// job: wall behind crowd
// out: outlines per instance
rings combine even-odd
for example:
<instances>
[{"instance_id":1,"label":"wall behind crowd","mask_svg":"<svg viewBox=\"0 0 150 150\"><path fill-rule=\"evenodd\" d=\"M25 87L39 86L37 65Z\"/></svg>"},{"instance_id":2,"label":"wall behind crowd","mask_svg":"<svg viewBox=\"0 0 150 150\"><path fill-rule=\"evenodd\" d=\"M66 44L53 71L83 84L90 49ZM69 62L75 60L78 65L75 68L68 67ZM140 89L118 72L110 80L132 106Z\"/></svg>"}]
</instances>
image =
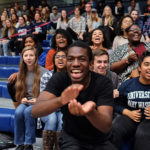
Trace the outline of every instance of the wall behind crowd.
<instances>
[{"instance_id":1,"label":"wall behind crowd","mask_svg":"<svg viewBox=\"0 0 150 150\"><path fill-rule=\"evenodd\" d=\"M14 0L0 0L0 15L2 12L4 7L5 8L12 7L10 6L16 2L18 2L21 7L23 4L26 4L27 0L16 0L18 1Z\"/></svg>"}]
</instances>

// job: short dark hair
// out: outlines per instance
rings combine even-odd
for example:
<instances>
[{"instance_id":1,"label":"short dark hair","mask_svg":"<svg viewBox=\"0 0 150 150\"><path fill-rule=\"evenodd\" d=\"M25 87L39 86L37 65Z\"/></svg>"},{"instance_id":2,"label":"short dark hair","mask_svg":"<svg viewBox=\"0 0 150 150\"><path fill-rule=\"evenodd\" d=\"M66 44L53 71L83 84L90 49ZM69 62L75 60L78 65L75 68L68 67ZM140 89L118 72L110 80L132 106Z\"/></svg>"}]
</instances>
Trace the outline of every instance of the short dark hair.
<instances>
[{"instance_id":1,"label":"short dark hair","mask_svg":"<svg viewBox=\"0 0 150 150\"><path fill-rule=\"evenodd\" d=\"M88 58L89 56L89 62L90 62L93 60L93 56L91 48L84 42L83 42L79 40L75 42L68 47L68 50L73 47L79 47L83 48L87 50ZM68 52L67 53L68 55Z\"/></svg>"},{"instance_id":2,"label":"short dark hair","mask_svg":"<svg viewBox=\"0 0 150 150\"><path fill-rule=\"evenodd\" d=\"M52 42L51 47L56 50L57 46L56 45L56 35L59 34L63 35L67 40L68 45L67 45L68 47L71 43L72 45L72 38L70 34L67 30L61 29L57 29L55 34L52 38Z\"/></svg>"},{"instance_id":3,"label":"short dark hair","mask_svg":"<svg viewBox=\"0 0 150 150\"><path fill-rule=\"evenodd\" d=\"M108 56L108 62L109 60L109 55L107 51L102 49L98 49L98 50L93 51L93 58L94 60L95 56L99 56L106 55Z\"/></svg>"},{"instance_id":4,"label":"short dark hair","mask_svg":"<svg viewBox=\"0 0 150 150\"><path fill-rule=\"evenodd\" d=\"M142 63L146 57L150 57L150 51L145 51L142 55L140 59L139 60L139 65L140 67Z\"/></svg>"}]
</instances>

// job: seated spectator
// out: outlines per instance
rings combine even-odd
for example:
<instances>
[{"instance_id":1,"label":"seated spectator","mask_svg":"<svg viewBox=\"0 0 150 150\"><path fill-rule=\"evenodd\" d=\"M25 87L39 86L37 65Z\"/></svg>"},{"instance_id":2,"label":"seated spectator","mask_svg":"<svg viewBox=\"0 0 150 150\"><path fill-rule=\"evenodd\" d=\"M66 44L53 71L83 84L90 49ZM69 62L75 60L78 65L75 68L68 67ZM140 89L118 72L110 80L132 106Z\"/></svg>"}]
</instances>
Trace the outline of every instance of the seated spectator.
<instances>
[{"instance_id":1,"label":"seated spectator","mask_svg":"<svg viewBox=\"0 0 150 150\"><path fill-rule=\"evenodd\" d=\"M20 8L18 3L16 2L14 5L14 9L17 16L20 17L22 15L21 12Z\"/></svg>"},{"instance_id":2,"label":"seated spectator","mask_svg":"<svg viewBox=\"0 0 150 150\"><path fill-rule=\"evenodd\" d=\"M7 10L4 10L2 13L2 15L4 15L7 20L9 17Z\"/></svg>"},{"instance_id":3,"label":"seated spectator","mask_svg":"<svg viewBox=\"0 0 150 150\"><path fill-rule=\"evenodd\" d=\"M105 6L103 11L102 18L102 26L103 26L108 30L110 41L113 41L115 34L115 29L117 24L117 20L116 19L113 15L112 12L112 8L111 10L110 6Z\"/></svg>"},{"instance_id":4,"label":"seated spectator","mask_svg":"<svg viewBox=\"0 0 150 150\"><path fill-rule=\"evenodd\" d=\"M129 139L133 139L134 143L133 142L132 150L142 150L144 147L144 150L149 150L150 146L150 144L149 140L150 134L149 129L150 123L149 118L150 120L150 97L148 93L149 93L150 89L150 77L148 71L150 67L150 52L146 51L142 56L140 60L139 68L140 72L140 77L128 80L121 84L120 88L119 89L119 98L115 100L115 111L119 113L120 115L116 117L113 121L112 130L112 142L119 150L121 145L124 141L128 141Z\"/></svg>"},{"instance_id":5,"label":"seated spectator","mask_svg":"<svg viewBox=\"0 0 150 150\"><path fill-rule=\"evenodd\" d=\"M12 16L12 14L16 14L15 10L12 6L12 8L10 8L9 14L9 18L13 17ZM18 16L17 15L17 17L18 17Z\"/></svg>"},{"instance_id":6,"label":"seated spectator","mask_svg":"<svg viewBox=\"0 0 150 150\"><path fill-rule=\"evenodd\" d=\"M91 34L89 41L89 44L93 52L94 51L98 49L101 49L109 52L111 50L109 50L111 46L111 44L107 36L107 35L106 31L102 28L97 28L99 29L94 29Z\"/></svg>"},{"instance_id":7,"label":"seated spectator","mask_svg":"<svg viewBox=\"0 0 150 150\"><path fill-rule=\"evenodd\" d=\"M99 17L102 17L103 9L105 6L105 0L99 0L97 3L97 10Z\"/></svg>"},{"instance_id":8,"label":"seated spectator","mask_svg":"<svg viewBox=\"0 0 150 150\"><path fill-rule=\"evenodd\" d=\"M122 2L123 1L119 0L116 2L115 11L115 15L117 19L118 22L121 18L122 17L124 16L124 5L123 7Z\"/></svg>"},{"instance_id":9,"label":"seated spectator","mask_svg":"<svg viewBox=\"0 0 150 150\"><path fill-rule=\"evenodd\" d=\"M39 38L37 39L41 42L46 39L46 37L47 27L45 26L40 26L45 23L43 21L42 23L41 16L39 13L36 13L34 19L35 19L32 25L33 30L32 33L33 34L37 37L35 38Z\"/></svg>"},{"instance_id":10,"label":"seated spectator","mask_svg":"<svg viewBox=\"0 0 150 150\"><path fill-rule=\"evenodd\" d=\"M149 17L144 24L143 29L143 34L146 40L146 42L150 42L150 17Z\"/></svg>"},{"instance_id":11,"label":"seated spectator","mask_svg":"<svg viewBox=\"0 0 150 150\"><path fill-rule=\"evenodd\" d=\"M85 11L86 0L80 0L79 6L80 6L81 13L82 15Z\"/></svg>"},{"instance_id":12,"label":"seated spectator","mask_svg":"<svg viewBox=\"0 0 150 150\"><path fill-rule=\"evenodd\" d=\"M30 22L34 21L35 11L35 9L33 5L31 5L29 9L29 18Z\"/></svg>"},{"instance_id":13,"label":"seated spectator","mask_svg":"<svg viewBox=\"0 0 150 150\"><path fill-rule=\"evenodd\" d=\"M0 41L0 55L3 50L3 52L4 56L8 56L9 54L9 50L14 51L14 45L15 37L10 37L16 33L16 29L13 25L10 19L6 19L6 25L3 30L2 35L2 36L4 39Z\"/></svg>"},{"instance_id":14,"label":"seated spectator","mask_svg":"<svg viewBox=\"0 0 150 150\"><path fill-rule=\"evenodd\" d=\"M43 9L42 7L41 14L41 18L42 22L46 22L50 21L50 17L48 11L47 13L47 9L44 7Z\"/></svg>"},{"instance_id":15,"label":"seated spectator","mask_svg":"<svg viewBox=\"0 0 150 150\"><path fill-rule=\"evenodd\" d=\"M62 29L66 30L68 26L68 19L66 10L62 10L61 13L61 17L58 19L57 24L57 28L55 29Z\"/></svg>"},{"instance_id":16,"label":"seated spectator","mask_svg":"<svg viewBox=\"0 0 150 150\"><path fill-rule=\"evenodd\" d=\"M31 26L29 25L31 24L27 15L23 15L23 16L25 19L25 23L27 26Z\"/></svg>"},{"instance_id":17,"label":"seated spectator","mask_svg":"<svg viewBox=\"0 0 150 150\"><path fill-rule=\"evenodd\" d=\"M93 32L91 31L97 28L102 25L102 19L98 17L98 14L96 9L94 8L92 8L91 13L91 15L87 23L88 25L88 32Z\"/></svg>"},{"instance_id":18,"label":"seated spectator","mask_svg":"<svg viewBox=\"0 0 150 150\"><path fill-rule=\"evenodd\" d=\"M2 16L0 16L3 28L4 26L5 28L6 22L6 18L3 14Z\"/></svg>"},{"instance_id":19,"label":"seated spectator","mask_svg":"<svg viewBox=\"0 0 150 150\"><path fill-rule=\"evenodd\" d=\"M29 33L31 32L29 31L27 31L31 28L25 24L25 18L22 16L20 16L18 22L19 22L19 26L16 30L16 33L18 33L18 37L17 35L14 45L15 43L15 51L17 56L20 52L21 54L22 49L21 48L21 44L23 40L24 37Z\"/></svg>"},{"instance_id":20,"label":"seated spectator","mask_svg":"<svg viewBox=\"0 0 150 150\"><path fill-rule=\"evenodd\" d=\"M139 12L138 11L133 9L130 13L130 15L132 18L135 24L137 24L141 29L143 32L143 21L144 20L140 19Z\"/></svg>"},{"instance_id":21,"label":"seated spectator","mask_svg":"<svg viewBox=\"0 0 150 150\"><path fill-rule=\"evenodd\" d=\"M129 26L133 24L134 22L131 16L129 15L125 15L127 16L123 16L119 22L117 27L116 34L117 34L114 39L112 48L113 50L117 49L117 47L122 45L128 43L128 36L126 30ZM141 40L141 42L145 42L144 36L142 35L140 42Z\"/></svg>"},{"instance_id":22,"label":"seated spectator","mask_svg":"<svg viewBox=\"0 0 150 150\"><path fill-rule=\"evenodd\" d=\"M83 35L85 32L86 25L85 18L80 15L80 10L79 6L76 6L74 12L75 16L70 19L68 24L69 28L67 28L70 33L71 34L73 39L75 40L79 39L83 40Z\"/></svg>"},{"instance_id":23,"label":"seated spectator","mask_svg":"<svg viewBox=\"0 0 150 150\"><path fill-rule=\"evenodd\" d=\"M85 19L86 25L87 23L87 22L89 19L91 15L91 8L92 10L91 5L90 3L86 3L85 7L85 11L82 15Z\"/></svg>"},{"instance_id":24,"label":"seated spectator","mask_svg":"<svg viewBox=\"0 0 150 150\"><path fill-rule=\"evenodd\" d=\"M20 67L15 87L16 89L16 99L20 104L17 108L15 112L14 127L15 127L14 132L14 142L17 146L16 150L33 150L33 148L32 144L34 144L36 139L36 131L35 133L36 127L36 123L35 119L31 115L31 111L32 107L36 101L37 98L40 92L40 79L41 75L47 71L46 69L39 66L38 63L38 56L37 51L35 48L31 47L25 47L22 51Z\"/></svg>"},{"instance_id":25,"label":"seated spectator","mask_svg":"<svg viewBox=\"0 0 150 150\"><path fill-rule=\"evenodd\" d=\"M126 29L133 24L133 20L131 16L127 15L125 16L123 16L118 23L116 31L116 35L114 39L112 48L113 50L117 49L117 47L122 45L126 43L128 43L128 38L127 34Z\"/></svg>"},{"instance_id":26,"label":"seated spectator","mask_svg":"<svg viewBox=\"0 0 150 150\"><path fill-rule=\"evenodd\" d=\"M141 42L140 40L142 36L142 32L139 26L135 24L132 25L126 29L127 34L129 43L124 44L120 46L116 49L114 50L110 56L110 65L111 63L110 69L118 74L119 78L120 81L122 82L128 79L132 71L138 67L138 61L142 54L146 51L150 49L150 43Z\"/></svg>"},{"instance_id":27,"label":"seated spectator","mask_svg":"<svg viewBox=\"0 0 150 150\"><path fill-rule=\"evenodd\" d=\"M45 67L49 70L53 70L53 56L56 52L57 51L61 50L66 51L67 51L67 47L72 43L72 39L69 33L65 30L61 29L57 29L55 34L52 38L52 46L51 44L52 50L51 48L47 54L46 58Z\"/></svg>"},{"instance_id":28,"label":"seated spectator","mask_svg":"<svg viewBox=\"0 0 150 150\"><path fill-rule=\"evenodd\" d=\"M119 96L119 94L118 90L117 90L119 86L119 82L117 74L114 72L110 71L108 67L109 67L109 53L108 55L107 51L99 49L94 51L93 52L93 71L95 72L103 75L110 79L113 83L113 97L115 98Z\"/></svg>"},{"instance_id":29,"label":"seated spectator","mask_svg":"<svg viewBox=\"0 0 150 150\"><path fill-rule=\"evenodd\" d=\"M97 6L97 2L94 0L89 0L89 2L91 5L91 7L96 9Z\"/></svg>"},{"instance_id":30,"label":"seated spectator","mask_svg":"<svg viewBox=\"0 0 150 150\"><path fill-rule=\"evenodd\" d=\"M15 13L11 15L11 19L14 27L17 28L19 27L19 24L17 15Z\"/></svg>"},{"instance_id":31,"label":"seated spectator","mask_svg":"<svg viewBox=\"0 0 150 150\"><path fill-rule=\"evenodd\" d=\"M27 15L28 17L29 13L29 10L28 10L26 5L24 4L23 3L22 8L21 15L24 16L22 15Z\"/></svg>"},{"instance_id":32,"label":"seated spectator","mask_svg":"<svg viewBox=\"0 0 150 150\"><path fill-rule=\"evenodd\" d=\"M147 20L149 15L150 15L150 0L147 0L147 3L146 8L145 6L143 12L144 16L144 22Z\"/></svg>"},{"instance_id":33,"label":"seated spectator","mask_svg":"<svg viewBox=\"0 0 150 150\"><path fill-rule=\"evenodd\" d=\"M112 119L113 107L113 96L112 85L111 80L103 76L93 72L89 70L89 67L92 62L92 52L90 48L84 43L80 41L76 41L68 48L67 57L67 72L57 72L48 82L45 91L41 92L39 97L31 112L34 117L39 117L50 114L55 111L59 108L61 108L63 115L63 128L59 139L59 143L60 149L79 150L83 149L100 150L117 150L108 140L109 131L111 130Z\"/></svg>"},{"instance_id":34,"label":"seated spectator","mask_svg":"<svg viewBox=\"0 0 150 150\"><path fill-rule=\"evenodd\" d=\"M133 9L134 11L134 9L138 11L140 15L141 13L141 9L140 11L139 3L134 0L131 0L130 2L130 6L128 8L128 14L130 14Z\"/></svg>"},{"instance_id":35,"label":"seated spectator","mask_svg":"<svg viewBox=\"0 0 150 150\"><path fill-rule=\"evenodd\" d=\"M27 34L23 39L22 43L21 48L22 49L28 46L35 47L37 51L38 55L38 56L40 59L39 55L40 56L43 51L43 50L38 39L32 34ZM15 94L16 92L14 86L16 82L16 78L18 73L13 73L13 75L12 73L8 79L8 83L7 85L8 91L10 95L13 102L15 108L17 108L18 104L17 100L16 102Z\"/></svg>"},{"instance_id":36,"label":"seated spectator","mask_svg":"<svg viewBox=\"0 0 150 150\"><path fill-rule=\"evenodd\" d=\"M52 13L50 13L50 17L51 25L53 28L54 29L56 29L57 25L57 22L61 15L58 11L58 7L57 6L53 6L52 9Z\"/></svg>"},{"instance_id":37,"label":"seated spectator","mask_svg":"<svg viewBox=\"0 0 150 150\"><path fill-rule=\"evenodd\" d=\"M60 132L62 128L62 114L60 110L61 109L59 109L54 112L46 116L42 117L41 118L42 122L44 122L43 138L43 149L46 150L52 150L54 145L55 145L55 149L58 150L58 139ZM47 84L49 80L52 76L54 74L57 72L62 72L66 71L66 52L60 50L55 53L53 58L54 70L44 73L41 79L40 86L40 92L41 92L45 89Z\"/></svg>"}]
</instances>

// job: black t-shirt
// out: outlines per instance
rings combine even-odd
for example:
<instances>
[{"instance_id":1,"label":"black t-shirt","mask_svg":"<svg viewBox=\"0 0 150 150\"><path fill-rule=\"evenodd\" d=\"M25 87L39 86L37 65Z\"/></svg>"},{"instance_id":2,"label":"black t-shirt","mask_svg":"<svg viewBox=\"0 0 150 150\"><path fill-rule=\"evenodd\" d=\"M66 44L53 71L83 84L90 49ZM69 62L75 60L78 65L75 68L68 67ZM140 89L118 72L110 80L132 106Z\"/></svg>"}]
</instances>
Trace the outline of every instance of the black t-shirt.
<instances>
[{"instance_id":1,"label":"black t-shirt","mask_svg":"<svg viewBox=\"0 0 150 150\"><path fill-rule=\"evenodd\" d=\"M93 143L102 142L107 139L107 135L101 132L92 125L85 116L77 116L71 115L68 109L68 105L66 105L61 108L61 110L63 114L63 129L69 134L80 140L87 142ZM99 106L104 105L113 106L113 90L112 81L105 77L96 73L92 72L91 73L91 80L89 85L87 89L82 90L77 98L77 102L78 101L82 104L90 100L94 101L98 107ZM58 72L53 75L53 76L49 81L45 90L57 96L57 97L61 95L62 91L67 87L72 84L70 78L66 72Z\"/></svg>"}]
</instances>

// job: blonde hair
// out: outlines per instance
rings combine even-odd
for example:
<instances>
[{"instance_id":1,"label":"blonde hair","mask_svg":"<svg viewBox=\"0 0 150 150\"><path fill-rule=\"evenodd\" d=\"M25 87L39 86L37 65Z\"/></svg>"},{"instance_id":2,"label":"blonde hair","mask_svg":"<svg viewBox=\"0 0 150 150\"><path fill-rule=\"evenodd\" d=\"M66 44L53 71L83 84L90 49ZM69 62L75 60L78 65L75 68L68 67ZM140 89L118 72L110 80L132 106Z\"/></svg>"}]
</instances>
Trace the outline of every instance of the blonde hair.
<instances>
[{"instance_id":1,"label":"blonde hair","mask_svg":"<svg viewBox=\"0 0 150 150\"><path fill-rule=\"evenodd\" d=\"M90 14L89 23L89 28L92 28L93 21L94 21L91 15ZM96 14L96 22L98 21L98 17L99 19L97 12Z\"/></svg>"},{"instance_id":2,"label":"blonde hair","mask_svg":"<svg viewBox=\"0 0 150 150\"><path fill-rule=\"evenodd\" d=\"M106 16L105 12L106 8L109 8L111 12L111 13L108 20L108 26L112 26L114 22L114 18L112 14L112 10L109 6L105 6L103 12L102 17L105 17Z\"/></svg>"},{"instance_id":3,"label":"blonde hair","mask_svg":"<svg viewBox=\"0 0 150 150\"><path fill-rule=\"evenodd\" d=\"M37 98L39 94L40 90L40 66L38 64L38 54L37 50L33 47L29 46L30 47L26 47L22 50L21 59L21 60L19 68L19 72L17 77L17 81L15 85L16 93L16 100L20 102L23 97L26 97L26 92L27 88L26 90L27 73L28 71L27 66L24 61L23 58L24 53L29 50L30 50L34 51L35 55L35 61L33 69L34 75L34 81L32 89L32 93L35 98Z\"/></svg>"}]
</instances>

